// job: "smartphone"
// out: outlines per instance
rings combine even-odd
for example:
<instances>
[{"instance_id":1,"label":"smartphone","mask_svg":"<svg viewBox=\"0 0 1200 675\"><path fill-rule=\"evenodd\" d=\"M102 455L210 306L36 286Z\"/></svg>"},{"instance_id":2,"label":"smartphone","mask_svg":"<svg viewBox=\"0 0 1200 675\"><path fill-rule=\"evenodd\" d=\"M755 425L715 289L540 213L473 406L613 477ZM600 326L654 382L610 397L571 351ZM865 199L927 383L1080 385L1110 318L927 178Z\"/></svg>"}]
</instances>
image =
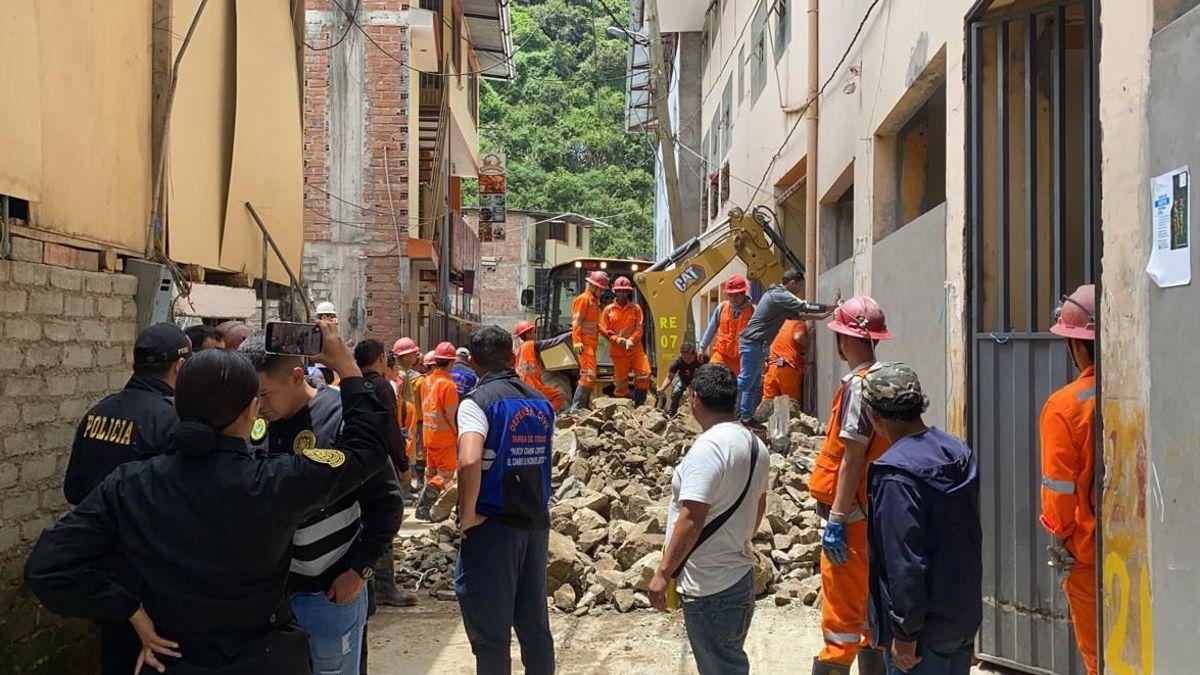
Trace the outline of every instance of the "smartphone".
<instances>
[{"instance_id":1,"label":"smartphone","mask_svg":"<svg viewBox=\"0 0 1200 675\"><path fill-rule=\"evenodd\" d=\"M323 348L323 341L319 327L315 324L286 322L267 322L266 327L266 352L279 354L313 356L320 353Z\"/></svg>"}]
</instances>

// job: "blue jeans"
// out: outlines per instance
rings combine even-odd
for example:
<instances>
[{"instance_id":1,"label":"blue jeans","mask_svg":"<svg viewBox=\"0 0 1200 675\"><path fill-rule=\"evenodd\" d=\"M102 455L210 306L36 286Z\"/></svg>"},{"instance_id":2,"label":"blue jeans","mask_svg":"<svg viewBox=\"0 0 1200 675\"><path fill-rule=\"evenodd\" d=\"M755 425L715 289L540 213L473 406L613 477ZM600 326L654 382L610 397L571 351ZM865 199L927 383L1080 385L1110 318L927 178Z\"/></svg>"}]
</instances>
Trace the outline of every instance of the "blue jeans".
<instances>
[{"instance_id":1,"label":"blue jeans","mask_svg":"<svg viewBox=\"0 0 1200 675\"><path fill-rule=\"evenodd\" d=\"M291 605L297 621L308 634L314 675L359 675L360 669L361 650L367 617L368 595L365 587L356 598L345 604L337 604L327 599L323 592L313 593L297 593L290 595Z\"/></svg>"},{"instance_id":2,"label":"blue jeans","mask_svg":"<svg viewBox=\"0 0 1200 675\"><path fill-rule=\"evenodd\" d=\"M737 381L740 402L739 411L742 420L750 419L762 399L764 363L768 353L768 344L752 342L742 339L740 343L740 370Z\"/></svg>"},{"instance_id":3,"label":"blue jeans","mask_svg":"<svg viewBox=\"0 0 1200 675\"><path fill-rule=\"evenodd\" d=\"M743 647L754 612L753 575L752 570L728 589L706 596L682 596L682 606L686 630L700 675L720 675L749 672L749 661Z\"/></svg>"},{"instance_id":4,"label":"blue jeans","mask_svg":"<svg viewBox=\"0 0 1200 675\"><path fill-rule=\"evenodd\" d=\"M914 668L906 673L900 669L892 662L890 648L884 649L884 657L888 675L969 675L973 654L973 643L969 642L963 646L949 651L935 650L918 644L917 654L921 660Z\"/></svg>"},{"instance_id":5,"label":"blue jeans","mask_svg":"<svg viewBox=\"0 0 1200 675\"><path fill-rule=\"evenodd\" d=\"M546 599L546 576L549 530L525 530L506 525L495 519L489 519L467 531L462 540L455 573L455 589L467 635L476 659L477 675L506 675L511 672L511 633L515 627L525 671L528 675L549 675L555 672L554 645L550 629Z\"/></svg>"}]
</instances>

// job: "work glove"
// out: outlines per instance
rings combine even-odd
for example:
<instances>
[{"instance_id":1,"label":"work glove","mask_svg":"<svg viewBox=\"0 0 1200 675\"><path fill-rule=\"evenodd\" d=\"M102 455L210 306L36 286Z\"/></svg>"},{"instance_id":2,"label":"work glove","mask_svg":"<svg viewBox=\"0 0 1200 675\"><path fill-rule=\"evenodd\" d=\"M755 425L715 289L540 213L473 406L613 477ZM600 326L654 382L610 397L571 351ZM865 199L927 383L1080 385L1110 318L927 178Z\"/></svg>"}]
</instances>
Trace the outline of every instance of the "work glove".
<instances>
[{"instance_id":1,"label":"work glove","mask_svg":"<svg viewBox=\"0 0 1200 675\"><path fill-rule=\"evenodd\" d=\"M627 338L623 338L625 339L621 339L620 344L627 349L632 349L634 344L632 340Z\"/></svg>"},{"instance_id":2,"label":"work glove","mask_svg":"<svg viewBox=\"0 0 1200 675\"><path fill-rule=\"evenodd\" d=\"M1066 548L1063 541L1055 539L1054 544L1047 547L1048 561L1048 565L1065 575L1070 573L1076 560Z\"/></svg>"},{"instance_id":3,"label":"work glove","mask_svg":"<svg viewBox=\"0 0 1200 675\"><path fill-rule=\"evenodd\" d=\"M844 523L828 522L822 538L822 545L825 556L836 565L840 565L846 563L848 559L848 548Z\"/></svg>"},{"instance_id":4,"label":"work glove","mask_svg":"<svg viewBox=\"0 0 1200 675\"><path fill-rule=\"evenodd\" d=\"M583 345L580 343L573 343L572 348L577 357L581 353L583 349Z\"/></svg>"}]
</instances>

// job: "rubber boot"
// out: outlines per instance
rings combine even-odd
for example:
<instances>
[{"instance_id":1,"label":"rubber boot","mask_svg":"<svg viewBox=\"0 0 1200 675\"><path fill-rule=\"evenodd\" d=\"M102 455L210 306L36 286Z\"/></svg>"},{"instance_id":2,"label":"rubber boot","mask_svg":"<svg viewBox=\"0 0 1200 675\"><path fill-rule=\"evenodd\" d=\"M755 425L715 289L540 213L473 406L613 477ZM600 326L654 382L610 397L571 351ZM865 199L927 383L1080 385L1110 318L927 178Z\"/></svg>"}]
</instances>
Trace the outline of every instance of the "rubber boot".
<instances>
[{"instance_id":1,"label":"rubber boot","mask_svg":"<svg viewBox=\"0 0 1200 675\"><path fill-rule=\"evenodd\" d=\"M568 413L578 413L586 411L590 405L591 393L589 388L580 386L576 388L572 403Z\"/></svg>"},{"instance_id":2,"label":"rubber boot","mask_svg":"<svg viewBox=\"0 0 1200 675\"><path fill-rule=\"evenodd\" d=\"M857 657L858 671L859 675L886 675L887 669L882 651L868 648L863 648L859 650Z\"/></svg>"},{"instance_id":3,"label":"rubber boot","mask_svg":"<svg viewBox=\"0 0 1200 675\"><path fill-rule=\"evenodd\" d=\"M644 405L647 399L648 395L648 391L643 389L636 389L633 394L633 400L635 407Z\"/></svg>"},{"instance_id":4,"label":"rubber boot","mask_svg":"<svg viewBox=\"0 0 1200 675\"><path fill-rule=\"evenodd\" d=\"M843 665L824 662L814 657L812 675L850 675L850 666Z\"/></svg>"},{"instance_id":5,"label":"rubber boot","mask_svg":"<svg viewBox=\"0 0 1200 675\"><path fill-rule=\"evenodd\" d=\"M426 483L420 496L418 504L415 510L415 517L420 520L426 521L430 521L430 509L436 500L439 494L439 490L433 485Z\"/></svg>"},{"instance_id":6,"label":"rubber boot","mask_svg":"<svg viewBox=\"0 0 1200 675\"><path fill-rule=\"evenodd\" d=\"M372 584L376 602L383 605L402 607L412 606L416 604L416 596L399 588L395 581L395 563L393 552L390 547L376 562L374 566L375 574Z\"/></svg>"}]
</instances>

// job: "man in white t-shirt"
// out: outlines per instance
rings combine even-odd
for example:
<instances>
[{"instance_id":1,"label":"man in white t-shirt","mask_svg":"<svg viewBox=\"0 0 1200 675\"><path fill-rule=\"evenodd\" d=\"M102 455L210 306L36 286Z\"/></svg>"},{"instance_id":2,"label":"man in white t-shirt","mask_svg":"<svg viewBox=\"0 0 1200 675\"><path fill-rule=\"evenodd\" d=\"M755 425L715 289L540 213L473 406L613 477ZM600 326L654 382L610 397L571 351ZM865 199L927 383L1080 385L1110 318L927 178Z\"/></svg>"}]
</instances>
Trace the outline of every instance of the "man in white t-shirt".
<instances>
[{"instance_id":1,"label":"man in white t-shirt","mask_svg":"<svg viewBox=\"0 0 1200 675\"><path fill-rule=\"evenodd\" d=\"M750 542L764 514L770 455L761 441L737 421L737 381L731 370L720 364L708 364L698 369L692 383L692 411L703 431L677 467L673 477L665 551L649 588L652 605L665 611L667 582L678 569L677 580L688 635L700 675L749 673L749 662L743 646L754 611L753 570L756 560ZM715 530L697 546L706 526Z\"/></svg>"}]
</instances>

